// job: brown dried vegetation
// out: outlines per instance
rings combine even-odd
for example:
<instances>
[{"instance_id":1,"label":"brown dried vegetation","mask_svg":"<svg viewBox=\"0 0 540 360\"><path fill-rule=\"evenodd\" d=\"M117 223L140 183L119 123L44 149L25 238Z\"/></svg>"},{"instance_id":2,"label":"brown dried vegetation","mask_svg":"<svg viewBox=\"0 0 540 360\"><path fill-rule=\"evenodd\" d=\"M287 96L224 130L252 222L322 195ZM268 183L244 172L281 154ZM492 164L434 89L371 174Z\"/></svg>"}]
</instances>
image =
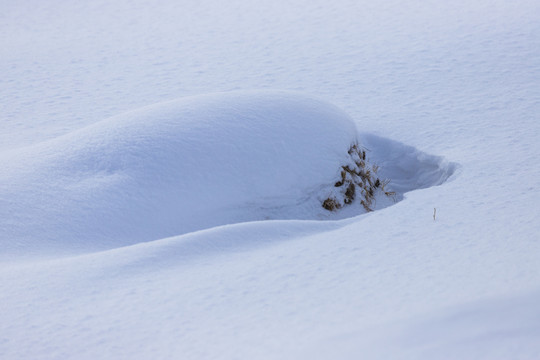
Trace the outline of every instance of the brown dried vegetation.
<instances>
[{"instance_id":1,"label":"brown dried vegetation","mask_svg":"<svg viewBox=\"0 0 540 360\"><path fill-rule=\"evenodd\" d=\"M333 185L337 188L342 188L342 202L333 196L324 200L322 206L329 211L333 211L339 209L345 205L352 204L356 197L360 196L360 203L367 212L373 211L372 206L375 201L375 197L378 191L389 197L394 197L395 192L385 190L391 180L377 178L377 173L380 168L376 165L370 165L366 157L366 151L357 144L353 144L348 152L355 166L351 164L342 166L342 170L340 174L340 179Z\"/></svg>"},{"instance_id":2,"label":"brown dried vegetation","mask_svg":"<svg viewBox=\"0 0 540 360\"><path fill-rule=\"evenodd\" d=\"M326 210L333 211L338 209L342 207L342 206L338 200L336 198L333 197L325 199L322 205Z\"/></svg>"}]
</instances>

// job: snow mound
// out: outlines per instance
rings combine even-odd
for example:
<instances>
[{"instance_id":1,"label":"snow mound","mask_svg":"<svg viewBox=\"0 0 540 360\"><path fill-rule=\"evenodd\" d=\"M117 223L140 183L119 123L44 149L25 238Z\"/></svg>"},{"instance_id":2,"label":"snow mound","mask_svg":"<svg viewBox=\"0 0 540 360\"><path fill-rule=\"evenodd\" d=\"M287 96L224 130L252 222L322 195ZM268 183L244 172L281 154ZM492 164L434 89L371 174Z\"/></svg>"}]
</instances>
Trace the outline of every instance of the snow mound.
<instances>
[{"instance_id":1,"label":"snow mound","mask_svg":"<svg viewBox=\"0 0 540 360\"><path fill-rule=\"evenodd\" d=\"M359 139L355 124L349 116L331 104L296 93L277 91L257 91L208 94L161 103L105 120L80 130L46 142L0 155L0 164L5 171L0 176L0 222L6 254L52 251L74 253L102 250L179 235L220 225L259 220L278 219L339 219L364 213L362 206L350 206L337 212L329 212L320 205L333 191L343 165L349 161L347 152ZM453 170L439 158L427 155L399 143L369 135L360 135L361 142L376 150L370 152L383 166L382 175L395 181L396 198L400 200L402 192L438 184L445 180ZM388 206L393 200L380 198L374 209Z\"/></svg>"},{"instance_id":2,"label":"snow mound","mask_svg":"<svg viewBox=\"0 0 540 360\"><path fill-rule=\"evenodd\" d=\"M295 93L277 91L221 93L185 98L151 106L102 121L91 126L44 143L10 153L3 153L0 160L4 172L0 175L1 225L10 247L36 246L34 238L48 248L55 245L74 248L103 249L157 239L223 224L268 218L268 208L280 209L303 204L313 212L324 212L316 195L326 186L331 186L349 147L356 139L356 127L350 117L333 105ZM292 212L284 217L296 217Z\"/></svg>"}]
</instances>

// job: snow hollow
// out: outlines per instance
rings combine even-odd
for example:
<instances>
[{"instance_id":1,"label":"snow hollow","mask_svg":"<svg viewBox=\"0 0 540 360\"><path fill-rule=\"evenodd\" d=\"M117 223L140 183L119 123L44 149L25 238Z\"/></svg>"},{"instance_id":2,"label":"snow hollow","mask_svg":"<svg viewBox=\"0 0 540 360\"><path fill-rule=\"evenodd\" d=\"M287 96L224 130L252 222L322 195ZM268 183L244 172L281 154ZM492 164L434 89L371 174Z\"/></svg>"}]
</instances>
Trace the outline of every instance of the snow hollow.
<instances>
[{"instance_id":1,"label":"snow hollow","mask_svg":"<svg viewBox=\"0 0 540 360\"><path fill-rule=\"evenodd\" d=\"M367 150L368 157L381 166L380 175L391 180L390 186L396 193L393 200L378 197L374 208L380 208L400 199L404 192L442 183L453 173L454 166L443 159L425 154L397 142L358 132L353 119L335 106L301 94L282 91L243 91L189 97L150 106L114 117L46 142L1 154L0 163L4 170L0 176L1 221L9 242L2 245L9 254L50 251L77 252L101 250L169 237L220 225L266 219L336 219L362 214L364 209L355 203L336 212L327 211L320 205L324 199L333 193L342 168L348 161L348 151L355 142Z\"/></svg>"}]
</instances>

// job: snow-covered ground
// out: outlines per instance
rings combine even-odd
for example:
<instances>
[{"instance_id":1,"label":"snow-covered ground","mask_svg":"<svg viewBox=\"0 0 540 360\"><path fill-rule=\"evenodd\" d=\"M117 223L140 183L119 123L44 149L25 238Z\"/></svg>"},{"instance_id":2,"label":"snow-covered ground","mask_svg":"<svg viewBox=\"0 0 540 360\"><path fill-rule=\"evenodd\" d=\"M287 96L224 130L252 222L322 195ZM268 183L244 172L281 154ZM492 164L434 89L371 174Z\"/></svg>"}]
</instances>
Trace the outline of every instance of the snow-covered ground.
<instances>
[{"instance_id":1,"label":"snow-covered ground","mask_svg":"<svg viewBox=\"0 0 540 360\"><path fill-rule=\"evenodd\" d=\"M537 1L411 2L317 1L112 1L77 2L24 0L0 4L0 359L141 359L168 358L199 359L540 359L540 145L540 5ZM331 214L320 203L335 191L342 167L351 161L346 151L356 142L365 148L369 161L380 166L379 177L392 179L387 189L397 192L393 200L379 193L373 212L366 213L357 201Z\"/></svg>"}]
</instances>

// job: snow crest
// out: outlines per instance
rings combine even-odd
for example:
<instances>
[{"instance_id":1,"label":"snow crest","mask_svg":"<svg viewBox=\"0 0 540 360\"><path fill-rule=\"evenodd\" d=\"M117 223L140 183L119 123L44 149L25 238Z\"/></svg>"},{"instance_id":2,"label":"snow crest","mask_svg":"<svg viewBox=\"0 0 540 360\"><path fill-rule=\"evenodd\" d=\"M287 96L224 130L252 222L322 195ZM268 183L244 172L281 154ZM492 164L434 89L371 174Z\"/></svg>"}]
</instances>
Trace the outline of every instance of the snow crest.
<instances>
[{"instance_id":1,"label":"snow crest","mask_svg":"<svg viewBox=\"0 0 540 360\"><path fill-rule=\"evenodd\" d=\"M276 212L303 204L322 213L316 194L325 186L331 185L351 143L356 140L356 127L350 117L337 108L322 101L294 93L281 91L222 93L191 97L158 104L111 118L58 138L2 156L1 190L3 227L15 243L30 243L37 238L48 245L106 248L157 239L223 224L268 218L270 207ZM296 217L290 213L285 217Z\"/></svg>"},{"instance_id":2,"label":"snow crest","mask_svg":"<svg viewBox=\"0 0 540 360\"><path fill-rule=\"evenodd\" d=\"M282 91L243 91L195 96L154 105L111 118L52 140L2 154L0 162L6 171L0 176L1 224L7 239L6 253L80 252L97 251L175 236L220 225L271 219L337 219L355 216L365 212L362 206L353 204L337 212L326 211L321 205L324 199L331 196L343 165L347 163L349 146L359 141L374 150L369 153L382 166L381 175L392 180L396 196L391 200L380 196L373 209L383 208L402 198L404 192L442 183L454 171L442 159L422 153L411 147L369 134L359 135L352 119L333 105L298 93Z\"/></svg>"}]
</instances>

